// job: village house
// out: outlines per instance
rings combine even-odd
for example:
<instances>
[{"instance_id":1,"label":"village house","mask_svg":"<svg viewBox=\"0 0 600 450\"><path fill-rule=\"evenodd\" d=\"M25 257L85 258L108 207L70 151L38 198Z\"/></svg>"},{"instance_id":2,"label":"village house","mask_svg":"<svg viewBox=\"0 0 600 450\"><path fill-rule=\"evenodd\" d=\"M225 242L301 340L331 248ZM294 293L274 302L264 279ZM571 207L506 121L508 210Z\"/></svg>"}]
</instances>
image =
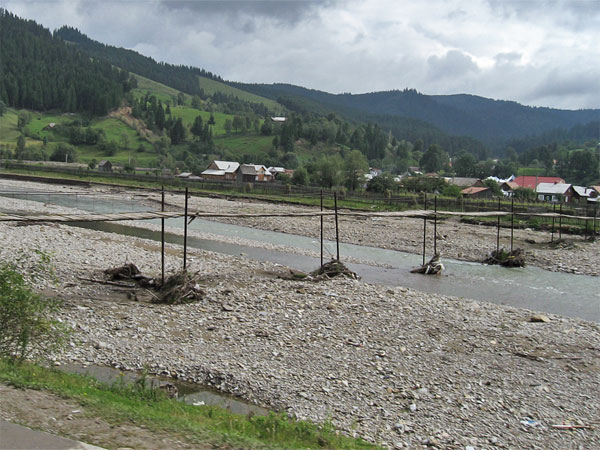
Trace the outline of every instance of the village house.
<instances>
[{"instance_id":1,"label":"village house","mask_svg":"<svg viewBox=\"0 0 600 450\"><path fill-rule=\"evenodd\" d=\"M509 197L513 197L514 193L515 190L521 188L518 184L513 181L505 181L499 184L500 188L504 196Z\"/></svg>"},{"instance_id":2,"label":"village house","mask_svg":"<svg viewBox=\"0 0 600 450\"><path fill-rule=\"evenodd\" d=\"M491 189L487 187L476 186L472 186L462 190L461 193L464 197L470 198L483 199L491 199L493 196Z\"/></svg>"},{"instance_id":3,"label":"village house","mask_svg":"<svg viewBox=\"0 0 600 450\"><path fill-rule=\"evenodd\" d=\"M239 182L249 182L251 183L256 181L257 172L254 166L255 165L251 165L241 164L236 173L236 180Z\"/></svg>"},{"instance_id":4,"label":"village house","mask_svg":"<svg viewBox=\"0 0 600 450\"><path fill-rule=\"evenodd\" d=\"M272 174L272 175L274 179L276 179L278 175L287 173L286 172L286 168L282 167L277 166L277 167L272 166L266 169Z\"/></svg>"},{"instance_id":5,"label":"village house","mask_svg":"<svg viewBox=\"0 0 600 450\"><path fill-rule=\"evenodd\" d=\"M277 123L282 123L286 121L286 117L279 116L275 116L270 118L272 122Z\"/></svg>"},{"instance_id":6,"label":"village house","mask_svg":"<svg viewBox=\"0 0 600 450\"><path fill-rule=\"evenodd\" d=\"M237 171L236 178L238 182L267 182L272 181L274 177L272 173L263 165L243 164L239 166Z\"/></svg>"},{"instance_id":7,"label":"village house","mask_svg":"<svg viewBox=\"0 0 600 450\"><path fill-rule=\"evenodd\" d=\"M582 203L595 203L597 200L599 194L596 190L592 188L588 188L580 186L573 186L574 195L573 196L573 202Z\"/></svg>"},{"instance_id":8,"label":"village house","mask_svg":"<svg viewBox=\"0 0 600 450\"><path fill-rule=\"evenodd\" d=\"M561 183L562 182L550 183L542 182L537 185L536 192L538 200L557 203L565 202L566 203L572 202L575 192L571 184Z\"/></svg>"},{"instance_id":9,"label":"village house","mask_svg":"<svg viewBox=\"0 0 600 450\"><path fill-rule=\"evenodd\" d=\"M254 165L254 167L257 173L257 176L256 181L262 182L266 182L271 181L274 179L274 175L263 165Z\"/></svg>"},{"instance_id":10,"label":"village house","mask_svg":"<svg viewBox=\"0 0 600 450\"><path fill-rule=\"evenodd\" d=\"M369 168L369 172L368 172L371 176L371 178L376 177L382 174L383 173L382 169L376 168Z\"/></svg>"},{"instance_id":11,"label":"village house","mask_svg":"<svg viewBox=\"0 0 600 450\"><path fill-rule=\"evenodd\" d=\"M535 190L540 183L548 183L552 184L557 183L565 183L565 180L559 177L532 176L518 176L512 181L517 184L519 188L527 188Z\"/></svg>"},{"instance_id":12,"label":"village house","mask_svg":"<svg viewBox=\"0 0 600 450\"><path fill-rule=\"evenodd\" d=\"M226 161L222 161L214 160L208 167L208 168L201 173L201 178L209 180L219 180L223 181L227 180L232 181L236 180L237 176L237 171L240 165L238 162Z\"/></svg>"},{"instance_id":13,"label":"village house","mask_svg":"<svg viewBox=\"0 0 600 450\"><path fill-rule=\"evenodd\" d=\"M98 170L106 172L112 172L113 168L113 166L111 162L107 160L101 160L98 164L97 166Z\"/></svg>"}]
</instances>

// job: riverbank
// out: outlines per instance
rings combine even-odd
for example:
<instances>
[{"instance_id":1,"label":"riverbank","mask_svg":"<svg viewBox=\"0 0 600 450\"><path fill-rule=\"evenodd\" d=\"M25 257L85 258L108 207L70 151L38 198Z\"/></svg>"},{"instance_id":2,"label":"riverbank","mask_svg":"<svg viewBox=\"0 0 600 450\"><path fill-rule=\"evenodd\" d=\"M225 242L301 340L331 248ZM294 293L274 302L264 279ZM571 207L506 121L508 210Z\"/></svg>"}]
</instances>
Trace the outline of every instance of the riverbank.
<instances>
[{"instance_id":1,"label":"riverbank","mask_svg":"<svg viewBox=\"0 0 600 450\"><path fill-rule=\"evenodd\" d=\"M170 398L160 390L153 389L149 381L141 378L134 384L120 383L104 384L92 378L68 373L27 363L15 365L0 359L0 449L93 449L85 444L68 441L53 435L68 436L108 448L153 449L159 450L173 449L256 448L277 450L307 448L374 449L372 444L340 435L328 425L320 427L312 423L295 421L284 415L257 416L232 414L223 409L205 405L200 406L188 405ZM7 424L4 419L12 423L25 423L30 427L52 433L45 434ZM92 450L103 450L99 446Z\"/></svg>"},{"instance_id":2,"label":"riverbank","mask_svg":"<svg viewBox=\"0 0 600 450\"><path fill-rule=\"evenodd\" d=\"M552 245L550 233L524 229L514 229L514 247L525 249L526 263L550 271L600 276L600 240L586 241L583 236L563 235L563 242L559 245ZM339 233L341 242L420 254L423 248L423 223L422 219L377 217L371 218L345 216L340 218ZM437 221L437 247L443 258L481 262L496 248L496 228L462 223L456 218ZM316 212L318 208L245 200L230 200L212 197L190 197L189 210L210 213L299 213ZM246 226L259 229L300 235L318 239L320 235L320 219L316 217L263 217L259 218L215 218L209 220ZM102 186L93 186L84 192L120 199L128 198L157 204L160 200L160 192L148 190L144 191ZM239 243L243 245L258 246L313 256L318 253L285 246L274 246L237 237L233 240L222 236L195 233L196 237L214 239L224 242ZM0 180L0 185L7 189L19 187L33 190L37 189L52 192L82 192L82 187L58 186L7 180ZM182 210L184 206L184 195L166 192L167 208ZM335 226L333 217L324 217L324 234L326 240L335 240ZM427 255L433 254L433 224L429 221L427 236ZM510 247L510 229L502 228L500 234L500 247ZM373 264L378 262L351 260L349 261ZM136 225L154 229L151 224ZM183 230L169 230L181 234Z\"/></svg>"},{"instance_id":3,"label":"riverbank","mask_svg":"<svg viewBox=\"0 0 600 450\"><path fill-rule=\"evenodd\" d=\"M147 366L156 372L195 382L206 383L256 403L315 421L331 420L340 430L392 448L431 446L450 448L597 448L600 444L598 427L600 382L600 326L592 323L548 314L549 322L531 322L532 311L420 292L400 287L390 288L349 280L334 280L322 283L277 279L282 266L198 250L190 250L190 272L197 272L204 295L199 303L175 306L156 305L128 299L128 290L86 282L80 278L99 278L103 269L131 261L146 273L157 276L160 265L159 243L140 239L53 224L21 226L7 223L0 224L0 259L19 262L26 271L35 263L34 248L51 255L59 282L55 287L47 276L38 279L38 288L66 299L62 319L75 330L69 350L56 357L57 363L101 364L133 370ZM181 247L167 245L166 270L170 273L181 268ZM564 423L591 427L562 432L552 426ZM40 206L23 202L22 209Z\"/></svg>"}]
</instances>

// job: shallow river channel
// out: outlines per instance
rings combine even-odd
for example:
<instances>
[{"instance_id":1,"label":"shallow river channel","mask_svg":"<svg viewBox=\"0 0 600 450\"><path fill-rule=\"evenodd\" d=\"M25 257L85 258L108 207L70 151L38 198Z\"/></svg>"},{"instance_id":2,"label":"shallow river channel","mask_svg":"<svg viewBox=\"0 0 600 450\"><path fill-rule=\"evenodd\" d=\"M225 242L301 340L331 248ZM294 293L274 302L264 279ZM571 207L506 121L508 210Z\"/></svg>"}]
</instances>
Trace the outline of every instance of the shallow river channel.
<instances>
[{"instance_id":1,"label":"shallow river channel","mask_svg":"<svg viewBox=\"0 0 600 450\"><path fill-rule=\"evenodd\" d=\"M533 267L512 269L444 258L445 270L443 276L431 277L409 273L410 269L421 264L422 256L413 254L364 246L340 243L341 260L348 256L364 261L375 261L386 268L372 265L345 263L366 282L395 286L406 286L422 291L493 302L600 322L600 279L596 277L552 272ZM313 238L263 230L199 219L195 219L190 225L189 229L229 238L233 237L260 242L298 248L319 252L319 242ZM7 197L36 201L101 213L143 211L155 209L138 201L127 199L100 198L83 195L21 193L14 192L0 192ZM233 255L243 255L251 259L273 262L304 271L310 271L319 267L319 258L249 246L239 245L212 240L188 237L188 246ZM117 233L160 241L160 232L128 226L113 222L98 222L72 224L85 228ZM166 233L166 241L175 244L183 244L183 219L168 219L165 227L181 229L181 234ZM326 258L335 253L335 242L326 242Z\"/></svg>"}]
</instances>

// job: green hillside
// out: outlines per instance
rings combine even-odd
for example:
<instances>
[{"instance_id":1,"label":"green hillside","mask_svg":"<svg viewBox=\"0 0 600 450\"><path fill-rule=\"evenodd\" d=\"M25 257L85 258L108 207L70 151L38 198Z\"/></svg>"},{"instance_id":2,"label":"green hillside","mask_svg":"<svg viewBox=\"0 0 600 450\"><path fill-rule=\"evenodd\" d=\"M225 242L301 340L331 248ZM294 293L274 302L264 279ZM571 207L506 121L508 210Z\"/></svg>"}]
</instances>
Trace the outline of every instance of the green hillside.
<instances>
[{"instance_id":1,"label":"green hillside","mask_svg":"<svg viewBox=\"0 0 600 450\"><path fill-rule=\"evenodd\" d=\"M136 98L140 98L149 91L164 103L168 101L172 102L174 98L176 99L180 91L177 90L160 83L136 74L133 74L139 85L131 91Z\"/></svg>"},{"instance_id":2,"label":"green hillside","mask_svg":"<svg viewBox=\"0 0 600 450\"><path fill-rule=\"evenodd\" d=\"M216 112L212 113L208 111L203 111L185 106L177 106L171 108L171 113L174 118L181 118L186 126L191 127L196 117L200 115L205 123L210 119L211 113L215 121L215 125L212 126L213 136L226 135L225 126L226 119L233 120L234 115Z\"/></svg>"},{"instance_id":3,"label":"green hillside","mask_svg":"<svg viewBox=\"0 0 600 450\"><path fill-rule=\"evenodd\" d=\"M18 138L20 134L17 128L18 114L12 109L7 109L3 116L0 119L0 144L3 145L14 144Z\"/></svg>"},{"instance_id":4,"label":"green hillside","mask_svg":"<svg viewBox=\"0 0 600 450\"><path fill-rule=\"evenodd\" d=\"M181 118L186 126L191 127L196 117L201 116L204 122L207 122L212 114L216 124L212 126L213 136L221 136L226 134L224 125L226 120L228 119L233 121L235 114L228 114L216 111L211 111L207 109L201 110L190 106L190 96L184 94L177 90L141 76L133 74L138 81L138 87L132 90L134 97L140 99L149 92L165 104L169 103L172 117L175 118ZM199 77L200 84L206 93L211 95L217 92L227 95L234 95L241 99L241 100L264 104L267 108L278 108L282 109L282 106L273 101L257 96L208 78ZM176 105L177 101L177 97L182 94L184 95L184 105ZM203 101L202 103L205 108L214 108L215 106L209 101Z\"/></svg>"},{"instance_id":5,"label":"green hillside","mask_svg":"<svg viewBox=\"0 0 600 450\"><path fill-rule=\"evenodd\" d=\"M264 97L262 97L226 84L216 80L203 77L198 77L200 87L204 90L205 93L211 95L218 92L227 95L231 95L237 97L242 100L254 103L259 103L265 105L270 110L280 113L284 111L284 107L275 101Z\"/></svg>"}]
</instances>

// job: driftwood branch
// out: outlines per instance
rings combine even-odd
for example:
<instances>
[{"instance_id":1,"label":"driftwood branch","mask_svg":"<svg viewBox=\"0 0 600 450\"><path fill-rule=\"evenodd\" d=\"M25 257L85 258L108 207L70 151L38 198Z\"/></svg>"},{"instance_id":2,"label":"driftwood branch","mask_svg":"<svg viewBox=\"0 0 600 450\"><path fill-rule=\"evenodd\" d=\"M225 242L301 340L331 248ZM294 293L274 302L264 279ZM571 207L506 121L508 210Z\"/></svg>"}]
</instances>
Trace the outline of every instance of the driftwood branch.
<instances>
[{"instance_id":1,"label":"driftwood branch","mask_svg":"<svg viewBox=\"0 0 600 450\"><path fill-rule=\"evenodd\" d=\"M77 277L79 280L91 282L100 284L109 285L128 288L134 288L137 286L134 284L130 284L111 281L94 279L90 278L81 277Z\"/></svg>"},{"instance_id":2,"label":"driftwood branch","mask_svg":"<svg viewBox=\"0 0 600 450\"><path fill-rule=\"evenodd\" d=\"M435 254L428 263L421 266L417 268L411 270L411 273L418 273L430 275L439 275L444 270L444 266L441 261L440 254Z\"/></svg>"}]
</instances>

